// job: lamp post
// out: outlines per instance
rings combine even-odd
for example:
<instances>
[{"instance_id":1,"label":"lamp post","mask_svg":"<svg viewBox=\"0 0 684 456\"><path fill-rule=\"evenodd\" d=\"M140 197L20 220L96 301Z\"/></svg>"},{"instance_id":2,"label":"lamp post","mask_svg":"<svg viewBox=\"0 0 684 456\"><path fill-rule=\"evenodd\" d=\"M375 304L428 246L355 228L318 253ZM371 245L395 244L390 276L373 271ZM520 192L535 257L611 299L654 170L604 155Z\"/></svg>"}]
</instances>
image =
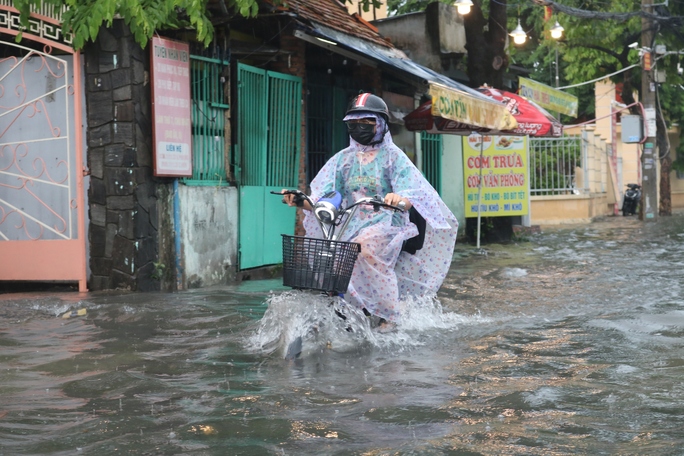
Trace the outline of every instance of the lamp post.
<instances>
[{"instance_id":1,"label":"lamp post","mask_svg":"<svg viewBox=\"0 0 684 456\"><path fill-rule=\"evenodd\" d=\"M559 69L558 67L559 63L558 46L556 42L555 49L555 87L558 88L559 86Z\"/></svg>"},{"instance_id":2,"label":"lamp post","mask_svg":"<svg viewBox=\"0 0 684 456\"><path fill-rule=\"evenodd\" d=\"M554 26L550 29L551 37L557 41L561 38L564 31L564 28L560 25L558 21L556 21ZM558 48L558 44L556 41L555 50L555 84L556 88L559 87L559 59Z\"/></svg>"}]
</instances>

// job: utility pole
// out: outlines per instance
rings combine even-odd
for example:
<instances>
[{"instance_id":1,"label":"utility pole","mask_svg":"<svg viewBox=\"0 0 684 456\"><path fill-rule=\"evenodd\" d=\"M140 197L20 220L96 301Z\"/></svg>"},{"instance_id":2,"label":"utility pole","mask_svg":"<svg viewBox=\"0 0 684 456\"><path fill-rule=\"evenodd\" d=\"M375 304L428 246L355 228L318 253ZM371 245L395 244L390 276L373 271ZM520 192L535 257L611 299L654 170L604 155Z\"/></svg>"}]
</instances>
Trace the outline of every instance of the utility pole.
<instances>
[{"instance_id":1,"label":"utility pole","mask_svg":"<svg viewBox=\"0 0 684 456\"><path fill-rule=\"evenodd\" d=\"M640 220L656 221L657 217L659 204L658 197L658 154L655 147L657 134L656 125L656 82L652 76L654 32L652 19L643 17L642 22L641 46L644 53L642 63L642 101L645 113L644 125L646 137L643 146L643 151L641 157L642 183L642 197L639 215ZM642 10L652 12L653 0L642 0Z\"/></svg>"}]
</instances>

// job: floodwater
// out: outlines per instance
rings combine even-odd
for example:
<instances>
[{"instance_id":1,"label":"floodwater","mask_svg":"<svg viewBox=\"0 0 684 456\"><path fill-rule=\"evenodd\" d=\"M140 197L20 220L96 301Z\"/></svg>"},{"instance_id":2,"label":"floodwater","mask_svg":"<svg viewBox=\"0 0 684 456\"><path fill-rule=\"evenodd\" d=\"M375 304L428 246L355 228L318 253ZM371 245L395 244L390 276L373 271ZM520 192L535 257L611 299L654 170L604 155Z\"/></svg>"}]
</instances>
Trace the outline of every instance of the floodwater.
<instances>
[{"instance_id":1,"label":"floodwater","mask_svg":"<svg viewBox=\"0 0 684 456\"><path fill-rule=\"evenodd\" d=\"M312 293L288 291L276 279L172 294L33 293L0 295L0 455L560 455L565 454L684 455L684 216L675 216L644 223L633 217L611 217L588 225L551 228L510 245L485 245L483 253L466 244L457 245L455 261L437 301L407 302L407 318L394 333L378 333L351 312L345 322L333 313L342 304ZM286 361L284 348L296 337L302 337L302 356ZM85 314L62 319L63 313L85 309Z\"/></svg>"}]
</instances>

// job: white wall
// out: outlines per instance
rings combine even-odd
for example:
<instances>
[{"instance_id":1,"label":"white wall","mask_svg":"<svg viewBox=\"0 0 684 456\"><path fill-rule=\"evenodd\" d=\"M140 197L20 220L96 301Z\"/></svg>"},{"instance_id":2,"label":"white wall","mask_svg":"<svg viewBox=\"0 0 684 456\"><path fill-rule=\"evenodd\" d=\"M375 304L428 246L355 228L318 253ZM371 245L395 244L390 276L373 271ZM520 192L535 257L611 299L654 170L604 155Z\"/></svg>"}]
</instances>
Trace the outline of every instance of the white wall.
<instances>
[{"instance_id":1,"label":"white wall","mask_svg":"<svg viewBox=\"0 0 684 456\"><path fill-rule=\"evenodd\" d=\"M238 190L234 187L202 187L179 185L182 262L183 266L183 287L187 289L223 284L235 279L237 268L239 210L238 205Z\"/></svg>"}]
</instances>

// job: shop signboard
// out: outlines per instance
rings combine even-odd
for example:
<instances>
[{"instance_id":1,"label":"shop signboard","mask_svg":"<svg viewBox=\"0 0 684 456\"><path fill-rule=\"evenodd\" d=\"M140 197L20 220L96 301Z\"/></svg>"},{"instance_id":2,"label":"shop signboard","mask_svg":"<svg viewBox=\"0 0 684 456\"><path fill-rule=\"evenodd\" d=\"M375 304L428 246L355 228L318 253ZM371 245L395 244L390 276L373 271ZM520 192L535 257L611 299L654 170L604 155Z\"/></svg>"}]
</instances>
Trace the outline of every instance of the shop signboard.
<instances>
[{"instance_id":1,"label":"shop signboard","mask_svg":"<svg viewBox=\"0 0 684 456\"><path fill-rule=\"evenodd\" d=\"M151 83L153 107L153 126L154 176L185 177L192 177L191 123L190 70L189 44L155 36L152 40L151 55Z\"/></svg>"},{"instance_id":2,"label":"shop signboard","mask_svg":"<svg viewBox=\"0 0 684 456\"><path fill-rule=\"evenodd\" d=\"M479 211L481 217L517 216L528 215L529 207L528 136L502 136L474 134L463 138L464 180L466 217L477 217Z\"/></svg>"}]
</instances>

